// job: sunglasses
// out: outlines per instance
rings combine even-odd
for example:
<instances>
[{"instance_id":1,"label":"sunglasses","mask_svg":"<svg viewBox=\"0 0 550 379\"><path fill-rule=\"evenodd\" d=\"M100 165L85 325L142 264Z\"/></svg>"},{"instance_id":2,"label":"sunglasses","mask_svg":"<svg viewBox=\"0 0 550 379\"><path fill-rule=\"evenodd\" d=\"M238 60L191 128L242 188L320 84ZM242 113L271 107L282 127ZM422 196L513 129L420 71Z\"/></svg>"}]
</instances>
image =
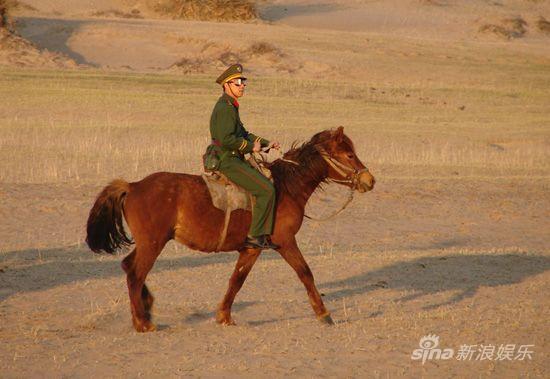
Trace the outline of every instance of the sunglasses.
<instances>
[{"instance_id":1,"label":"sunglasses","mask_svg":"<svg viewBox=\"0 0 550 379\"><path fill-rule=\"evenodd\" d=\"M246 79L242 78L238 78L231 81L230 82L239 87L246 84Z\"/></svg>"}]
</instances>

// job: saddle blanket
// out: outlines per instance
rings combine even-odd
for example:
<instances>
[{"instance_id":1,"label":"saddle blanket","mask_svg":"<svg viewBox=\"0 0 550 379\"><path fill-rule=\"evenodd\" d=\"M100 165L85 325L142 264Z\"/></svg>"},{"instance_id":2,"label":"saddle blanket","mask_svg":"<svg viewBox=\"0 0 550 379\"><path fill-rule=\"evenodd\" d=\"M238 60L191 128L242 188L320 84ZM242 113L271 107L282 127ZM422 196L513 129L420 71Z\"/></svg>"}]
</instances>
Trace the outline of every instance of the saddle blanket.
<instances>
[{"instance_id":1,"label":"saddle blanket","mask_svg":"<svg viewBox=\"0 0 550 379\"><path fill-rule=\"evenodd\" d=\"M219 209L226 212L230 212L237 209L252 210L252 196L242 188L238 186L225 177L216 174L212 175L203 174L202 176L209 190L212 200L214 206Z\"/></svg>"}]
</instances>

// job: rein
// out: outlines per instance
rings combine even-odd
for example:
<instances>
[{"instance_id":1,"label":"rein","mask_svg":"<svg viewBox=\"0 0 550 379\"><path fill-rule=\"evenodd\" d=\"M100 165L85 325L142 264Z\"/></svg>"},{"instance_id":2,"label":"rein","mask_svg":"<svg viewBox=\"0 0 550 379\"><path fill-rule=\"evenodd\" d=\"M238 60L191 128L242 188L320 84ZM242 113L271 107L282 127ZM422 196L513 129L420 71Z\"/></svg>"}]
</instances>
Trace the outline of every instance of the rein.
<instances>
[{"instance_id":1,"label":"rein","mask_svg":"<svg viewBox=\"0 0 550 379\"><path fill-rule=\"evenodd\" d=\"M262 153L268 154L271 149L262 148L261 152L253 152L251 155L255 161L259 164L262 164L268 160L266 158ZM279 153L280 157L275 160L279 160L282 161L289 163L299 166L300 165L298 162L288 159L284 159L284 155L280 149L274 149Z\"/></svg>"},{"instance_id":2,"label":"rein","mask_svg":"<svg viewBox=\"0 0 550 379\"><path fill-rule=\"evenodd\" d=\"M320 222L329 220L340 214L353 200L355 189L356 191L359 184L359 177L364 171L368 171L368 168L357 170L347 166L333 158L327 151L322 148L317 148L317 149L324 160L340 175L347 179L335 179L329 178L327 181L342 184L351 184L348 197L342 206L337 210L328 216L323 218L314 218L304 213L304 217L305 217L311 220ZM255 161L260 165L265 161L264 157L259 153L253 153L252 156ZM276 160L278 160L300 166L298 162L288 159L283 158L284 154L279 150L278 151L281 157ZM269 150L263 150L261 151L267 153Z\"/></svg>"},{"instance_id":3,"label":"rein","mask_svg":"<svg viewBox=\"0 0 550 379\"><path fill-rule=\"evenodd\" d=\"M338 215L340 213L350 204L353 199L353 197L355 190L350 188L350 189L347 200L346 201L339 209L328 216L323 218L315 218L308 215L304 213L304 217L305 217L313 221L318 221L320 222L327 221Z\"/></svg>"}]
</instances>

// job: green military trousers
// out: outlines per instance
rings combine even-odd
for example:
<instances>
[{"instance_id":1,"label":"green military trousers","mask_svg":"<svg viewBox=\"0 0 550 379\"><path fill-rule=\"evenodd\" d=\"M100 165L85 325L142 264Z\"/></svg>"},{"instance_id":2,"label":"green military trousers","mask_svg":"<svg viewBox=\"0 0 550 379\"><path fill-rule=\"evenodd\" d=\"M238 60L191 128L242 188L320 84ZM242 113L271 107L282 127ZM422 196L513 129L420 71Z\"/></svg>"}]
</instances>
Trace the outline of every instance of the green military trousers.
<instances>
[{"instance_id":1,"label":"green military trousers","mask_svg":"<svg viewBox=\"0 0 550 379\"><path fill-rule=\"evenodd\" d=\"M233 182L246 190L253 195L255 199L255 203L252 210L252 220L249 231L249 235L253 237L257 237L261 235L271 235L273 231L274 216L276 197L274 186L269 180L255 169L248 163L236 156L229 156L222 160L220 166L219 171L225 175Z\"/></svg>"}]
</instances>

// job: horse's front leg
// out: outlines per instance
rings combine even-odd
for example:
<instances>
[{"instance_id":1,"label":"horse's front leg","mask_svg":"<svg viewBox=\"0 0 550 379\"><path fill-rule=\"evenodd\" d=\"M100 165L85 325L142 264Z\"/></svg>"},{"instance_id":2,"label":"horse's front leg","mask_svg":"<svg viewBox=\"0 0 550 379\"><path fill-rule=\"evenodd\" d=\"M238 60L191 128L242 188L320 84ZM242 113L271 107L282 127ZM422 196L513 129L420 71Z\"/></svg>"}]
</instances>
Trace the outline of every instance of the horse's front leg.
<instances>
[{"instance_id":1,"label":"horse's front leg","mask_svg":"<svg viewBox=\"0 0 550 379\"><path fill-rule=\"evenodd\" d=\"M325 307L320 295L315 285L313 275L300 250L299 249L295 240L283 246L278 251L285 260L295 271L307 290L308 296L313 309L319 320L323 323L333 325L334 323L329 313Z\"/></svg>"},{"instance_id":2,"label":"horse's front leg","mask_svg":"<svg viewBox=\"0 0 550 379\"><path fill-rule=\"evenodd\" d=\"M226 293L219 307L216 315L216 319L218 323L226 325L233 325L235 324L231 317L231 308L236 295L241 288L246 278L260 254L260 250L254 249L247 249L239 252L240 254L233 273L229 281L229 285Z\"/></svg>"}]
</instances>

